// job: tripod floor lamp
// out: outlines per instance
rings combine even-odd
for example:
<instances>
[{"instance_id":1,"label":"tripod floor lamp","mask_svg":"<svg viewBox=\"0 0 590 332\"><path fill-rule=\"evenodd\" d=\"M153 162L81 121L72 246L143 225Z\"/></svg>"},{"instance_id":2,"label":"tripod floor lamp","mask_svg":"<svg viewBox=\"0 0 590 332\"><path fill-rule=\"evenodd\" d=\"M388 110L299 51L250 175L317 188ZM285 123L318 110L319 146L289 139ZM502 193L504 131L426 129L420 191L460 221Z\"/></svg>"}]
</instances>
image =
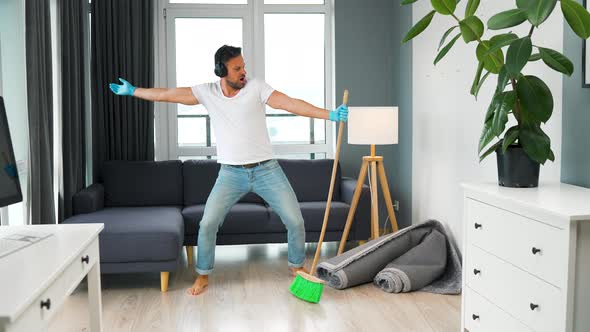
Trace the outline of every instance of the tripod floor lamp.
<instances>
[{"instance_id":1,"label":"tripod floor lamp","mask_svg":"<svg viewBox=\"0 0 590 332\"><path fill-rule=\"evenodd\" d=\"M375 156L375 145L389 145L398 143L398 107L349 107L348 124L348 144L371 145L371 155L363 157L361 168L343 233L338 250L338 254L342 253L347 240L368 170L370 166L371 202L371 239L377 238L379 234L378 213L378 191L377 176L379 179L393 232L397 231L398 227L383 163L383 156Z\"/></svg>"}]
</instances>

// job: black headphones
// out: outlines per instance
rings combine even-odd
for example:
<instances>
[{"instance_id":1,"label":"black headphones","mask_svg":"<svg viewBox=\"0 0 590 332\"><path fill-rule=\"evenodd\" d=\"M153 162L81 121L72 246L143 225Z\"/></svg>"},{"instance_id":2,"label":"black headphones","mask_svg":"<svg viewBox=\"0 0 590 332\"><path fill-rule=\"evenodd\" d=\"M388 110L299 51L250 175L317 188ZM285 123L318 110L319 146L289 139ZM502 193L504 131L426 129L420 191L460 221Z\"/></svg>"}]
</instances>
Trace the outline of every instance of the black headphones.
<instances>
[{"instance_id":1,"label":"black headphones","mask_svg":"<svg viewBox=\"0 0 590 332\"><path fill-rule=\"evenodd\" d=\"M218 62L215 64L215 68L214 71L215 75L221 78L227 76L227 74L228 74L226 65L222 62Z\"/></svg>"}]
</instances>

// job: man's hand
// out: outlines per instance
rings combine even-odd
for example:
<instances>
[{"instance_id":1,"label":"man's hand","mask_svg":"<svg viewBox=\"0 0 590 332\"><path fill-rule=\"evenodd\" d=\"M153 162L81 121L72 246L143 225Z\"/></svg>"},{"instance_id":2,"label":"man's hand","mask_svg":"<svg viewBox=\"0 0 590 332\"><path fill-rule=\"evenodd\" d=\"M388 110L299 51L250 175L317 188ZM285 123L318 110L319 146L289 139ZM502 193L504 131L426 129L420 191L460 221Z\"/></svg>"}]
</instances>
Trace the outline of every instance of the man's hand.
<instances>
[{"instance_id":1,"label":"man's hand","mask_svg":"<svg viewBox=\"0 0 590 332\"><path fill-rule=\"evenodd\" d=\"M348 109L347 105L343 104L342 104L335 110L330 112L330 117L328 118L332 121L337 121L335 122L341 121L345 122L347 121L348 113Z\"/></svg>"},{"instance_id":2,"label":"man's hand","mask_svg":"<svg viewBox=\"0 0 590 332\"><path fill-rule=\"evenodd\" d=\"M134 93L136 89L136 87L135 87L127 81L121 78L118 79L124 84L119 85L114 83L110 83L109 86L112 92L118 95L127 96L133 96Z\"/></svg>"}]
</instances>

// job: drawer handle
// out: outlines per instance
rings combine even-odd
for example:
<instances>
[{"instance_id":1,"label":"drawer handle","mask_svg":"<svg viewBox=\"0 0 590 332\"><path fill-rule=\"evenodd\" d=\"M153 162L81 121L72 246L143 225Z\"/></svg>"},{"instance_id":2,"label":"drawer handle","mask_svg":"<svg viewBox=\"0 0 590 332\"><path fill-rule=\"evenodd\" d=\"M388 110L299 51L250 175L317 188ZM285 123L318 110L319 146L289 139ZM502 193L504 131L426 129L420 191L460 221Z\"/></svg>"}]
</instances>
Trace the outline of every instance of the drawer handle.
<instances>
[{"instance_id":1,"label":"drawer handle","mask_svg":"<svg viewBox=\"0 0 590 332\"><path fill-rule=\"evenodd\" d=\"M50 310L51 304L51 300L49 298L45 301L41 301L41 304L40 305L42 310L44 307L48 310Z\"/></svg>"},{"instance_id":2,"label":"drawer handle","mask_svg":"<svg viewBox=\"0 0 590 332\"><path fill-rule=\"evenodd\" d=\"M478 320L479 319L479 315L477 315L473 314L472 317L473 320Z\"/></svg>"},{"instance_id":3,"label":"drawer handle","mask_svg":"<svg viewBox=\"0 0 590 332\"><path fill-rule=\"evenodd\" d=\"M481 224L477 223L474 224L475 229L481 228L483 226Z\"/></svg>"},{"instance_id":4,"label":"drawer handle","mask_svg":"<svg viewBox=\"0 0 590 332\"><path fill-rule=\"evenodd\" d=\"M81 261L84 263L89 264L89 256L87 255L83 257L82 256Z\"/></svg>"},{"instance_id":5,"label":"drawer handle","mask_svg":"<svg viewBox=\"0 0 590 332\"><path fill-rule=\"evenodd\" d=\"M541 249L539 249L535 247L533 247L532 250L533 255L535 255L540 252L541 252Z\"/></svg>"},{"instance_id":6,"label":"drawer handle","mask_svg":"<svg viewBox=\"0 0 590 332\"><path fill-rule=\"evenodd\" d=\"M480 273L481 273L481 271L477 269L474 269L473 271L474 275L476 275Z\"/></svg>"},{"instance_id":7,"label":"drawer handle","mask_svg":"<svg viewBox=\"0 0 590 332\"><path fill-rule=\"evenodd\" d=\"M530 309L534 311L535 309L539 307L539 305L532 303L530 303Z\"/></svg>"}]
</instances>

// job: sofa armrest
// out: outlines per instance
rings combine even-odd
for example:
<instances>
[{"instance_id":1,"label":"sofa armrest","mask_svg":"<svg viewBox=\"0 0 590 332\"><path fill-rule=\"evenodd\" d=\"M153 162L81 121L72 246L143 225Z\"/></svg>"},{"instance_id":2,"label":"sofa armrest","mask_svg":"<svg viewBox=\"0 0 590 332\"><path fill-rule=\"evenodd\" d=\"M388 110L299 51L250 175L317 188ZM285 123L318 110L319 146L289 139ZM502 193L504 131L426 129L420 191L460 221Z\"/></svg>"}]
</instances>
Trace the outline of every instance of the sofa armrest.
<instances>
[{"instance_id":1,"label":"sofa armrest","mask_svg":"<svg viewBox=\"0 0 590 332\"><path fill-rule=\"evenodd\" d=\"M352 226L348 239L351 240L367 240L370 236L370 227L371 205L370 188L365 184L363 184L358 204L356 209ZM341 181L341 196L343 201L351 206L354 193L356 187L357 179L343 177Z\"/></svg>"},{"instance_id":2,"label":"sofa armrest","mask_svg":"<svg viewBox=\"0 0 590 332\"><path fill-rule=\"evenodd\" d=\"M104 208L104 186L99 183L95 183L83 189L76 193L73 197L73 209L74 215L89 213L94 212L103 208Z\"/></svg>"}]
</instances>

